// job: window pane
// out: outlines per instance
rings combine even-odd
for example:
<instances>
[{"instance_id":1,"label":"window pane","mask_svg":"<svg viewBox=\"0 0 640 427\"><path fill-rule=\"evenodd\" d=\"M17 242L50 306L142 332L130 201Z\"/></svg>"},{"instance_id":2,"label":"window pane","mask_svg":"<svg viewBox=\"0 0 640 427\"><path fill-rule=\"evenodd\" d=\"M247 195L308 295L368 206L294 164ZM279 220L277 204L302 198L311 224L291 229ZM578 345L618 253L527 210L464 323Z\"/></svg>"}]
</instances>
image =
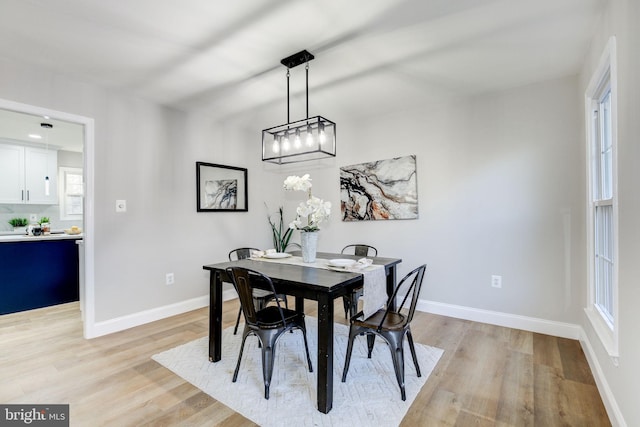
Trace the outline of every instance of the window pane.
<instances>
[{"instance_id":1,"label":"window pane","mask_svg":"<svg viewBox=\"0 0 640 427\"><path fill-rule=\"evenodd\" d=\"M67 194L78 195L83 195L83 190L82 175L71 173L65 173L65 185Z\"/></svg>"},{"instance_id":2,"label":"window pane","mask_svg":"<svg viewBox=\"0 0 640 427\"><path fill-rule=\"evenodd\" d=\"M63 167L59 167L59 173L61 189L59 201L60 211L60 220L82 220L83 212L83 173L81 168Z\"/></svg>"},{"instance_id":3,"label":"window pane","mask_svg":"<svg viewBox=\"0 0 640 427\"><path fill-rule=\"evenodd\" d=\"M607 91L600 104L600 110L602 115L601 120L601 128L602 130L600 148L601 154L600 166L601 180L601 199L610 199L612 196L612 144L611 121L611 92Z\"/></svg>"},{"instance_id":4,"label":"window pane","mask_svg":"<svg viewBox=\"0 0 640 427\"><path fill-rule=\"evenodd\" d=\"M69 215L81 215L83 212L82 196L66 196L66 213Z\"/></svg>"},{"instance_id":5,"label":"window pane","mask_svg":"<svg viewBox=\"0 0 640 427\"><path fill-rule=\"evenodd\" d=\"M595 281L595 303L605 317L612 323L613 321L613 208L610 204L606 206L597 206L595 209L595 264L596 268Z\"/></svg>"}]
</instances>

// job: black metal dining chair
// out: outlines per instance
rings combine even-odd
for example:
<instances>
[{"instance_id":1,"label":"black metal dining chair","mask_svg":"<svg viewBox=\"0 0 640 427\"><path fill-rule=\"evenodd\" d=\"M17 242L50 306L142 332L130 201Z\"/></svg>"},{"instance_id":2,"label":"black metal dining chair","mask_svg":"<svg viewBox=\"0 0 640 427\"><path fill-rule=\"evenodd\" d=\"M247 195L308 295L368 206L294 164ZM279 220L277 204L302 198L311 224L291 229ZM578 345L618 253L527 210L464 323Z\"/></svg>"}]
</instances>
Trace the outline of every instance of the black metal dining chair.
<instances>
[{"instance_id":1,"label":"black metal dining chair","mask_svg":"<svg viewBox=\"0 0 640 427\"><path fill-rule=\"evenodd\" d=\"M245 323L239 355L232 381L236 382L242 358L245 342L248 336L253 335L257 336L261 344L264 387L264 393L265 399L269 399L269 391L274 364L275 347L279 338L284 332L298 329L302 331L309 371L313 372L306 335L305 314L281 307L279 299L275 298L276 306L272 305L256 310L252 302L255 283L259 281L275 296L275 291L273 283L269 277L257 271L240 267L230 267L226 269L239 295L245 318Z\"/></svg>"},{"instance_id":2,"label":"black metal dining chair","mask_svg":"<svg viewBox=\"0 0 640 427\"><path fill-rule=\"evenodd\" d=\"M363 257L371 256L376 257L378 252L375 247L365 244L353 244L345 246L342 250L340 254L351 254ZM343 296L343 303L346 319L354 315L357 311L357 305L359 299L362 295L364 289L360 288L355 290L349 295Z\"/></svg>"},{"instance_id":3,"label":"black metal dining chair","mask_svg":"<svg viewBox=\"0 0 640 427\"><path fill-rule=\"evenodd\" d=\"M285 294L278 294L274 296L272 293L261 289L254 289L253 302L258 310L262 309L270 302L277 298L284 301L286 309L288 307L288 302ZM238 248L230 251L228 255L229 261L232 261L242 259L246 259L250 257L252 251L259 251L258 249L246 247L244 248ZM238 311L237 318L233 334L236 335L239 326L240 318L242 314L242 305Z\"/></svg>"},{"instance_id":4,"label":"black metal dining chair","mask_svg":"<svg viewBox=\"0 0 640 427\"><path fill-rule=\"evenodd\" d=\"M363 334L367 336L368 358L371 358L376 336L380 337L388 344L393 362L396 377L401 393L402 401L406 400L404 373L404 351L403 342L406 335L418 378L421 374L410 328L419 296L425 271L427 265L422 265L409 273L402 279L387 302L386 309L381 309L365 320L362 312L358 313L350 319L349 338L342 379L345 383L350 363L354 340L359 335ZM405 294L401 304L393 311L390 307L400 291ZM404 307L408 300L410 304L408 308L403 312Z\"/></svg>"}]
</instances>

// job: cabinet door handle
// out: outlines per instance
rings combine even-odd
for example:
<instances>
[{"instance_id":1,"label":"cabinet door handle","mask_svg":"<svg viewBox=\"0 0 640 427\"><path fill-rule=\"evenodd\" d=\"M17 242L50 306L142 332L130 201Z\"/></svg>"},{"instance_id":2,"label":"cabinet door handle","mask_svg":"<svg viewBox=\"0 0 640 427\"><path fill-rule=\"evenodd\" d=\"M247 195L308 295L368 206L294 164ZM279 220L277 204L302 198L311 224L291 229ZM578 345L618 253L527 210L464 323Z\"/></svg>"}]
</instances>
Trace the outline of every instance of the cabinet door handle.
<instances>
[{"instance_id":1,"label":"cabinet door handle","mask_svg":"<svg viewBox=\"0 0 640 427\"><path fill-rule=\"evenodd\" d=\"M21 199L22 201L26 200L24 199L25 193L24 195L24 190L21 190Z\"/></svg>"},{"instance_id":2,"label":"cabinet door handle","mask_svg":"<svg viewBox=\"0 0 640 427\"><path fill-rule=\"evenodd\" d=\"M29 190L27 190L27 201L29 201Z\"/></svg>"}]
</instances>

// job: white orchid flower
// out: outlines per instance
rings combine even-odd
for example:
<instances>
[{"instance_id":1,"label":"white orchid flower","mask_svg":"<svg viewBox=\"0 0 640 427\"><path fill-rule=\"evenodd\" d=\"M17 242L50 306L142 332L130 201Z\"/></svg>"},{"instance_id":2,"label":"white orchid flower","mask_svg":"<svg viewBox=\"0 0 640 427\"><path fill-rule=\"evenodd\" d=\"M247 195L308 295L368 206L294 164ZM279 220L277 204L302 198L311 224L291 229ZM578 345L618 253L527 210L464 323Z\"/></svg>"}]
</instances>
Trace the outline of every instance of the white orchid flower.
<instances>
[{"instance_id":1,"label":"white orchid flower","mask_svg":"<svg viewBox=\"0 0 640 427\"><path fill-rule=\"evenodd\" d=\"M300 203L296 210L296 219L289 224L289 228L305 231L316 231L320 229L319 224L329 219L331 208L331 202L325 202L321 199L312 195L310 190L312 186L311 179L308 173L301 177L297 176L288 176L285 180L283 186L285 190L294 191L304 191L308 193L308 199L304 202Z\"/></svg>"},{"instance_id":2,"label":"white orchid flower","mask_svg":"<svg viewBox=\"0 0 640 427\"><path fill-rule=\"evenodd\" d=\"M309 175L310 174L306 174L301 177L295 176L289 176L285 179L283 188L286 190L295 191L303 191L307 192L312 186L311 179Z\"/></svg>"}]
</instances>

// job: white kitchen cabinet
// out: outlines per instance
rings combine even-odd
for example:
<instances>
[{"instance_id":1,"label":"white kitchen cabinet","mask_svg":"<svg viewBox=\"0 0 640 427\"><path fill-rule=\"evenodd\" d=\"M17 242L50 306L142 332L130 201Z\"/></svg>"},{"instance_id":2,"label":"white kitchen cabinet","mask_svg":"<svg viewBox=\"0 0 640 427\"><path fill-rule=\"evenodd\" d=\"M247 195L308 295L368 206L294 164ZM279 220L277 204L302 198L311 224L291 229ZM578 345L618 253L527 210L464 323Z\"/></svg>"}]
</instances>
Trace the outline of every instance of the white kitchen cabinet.
<instances>
[{"instance_id":1,"label":"white kitchen cabinet","mask_svg":"<svg viewBox=\"0 0 640 427\"><path fill-rule=\"evenodd\" d=\"M0 144L0 203L7 204L57 204L57 150L26 146L22 146L10 144ZM49 196L45 191L45 176L49 176Z\"/></svg>"}]
</instances>

